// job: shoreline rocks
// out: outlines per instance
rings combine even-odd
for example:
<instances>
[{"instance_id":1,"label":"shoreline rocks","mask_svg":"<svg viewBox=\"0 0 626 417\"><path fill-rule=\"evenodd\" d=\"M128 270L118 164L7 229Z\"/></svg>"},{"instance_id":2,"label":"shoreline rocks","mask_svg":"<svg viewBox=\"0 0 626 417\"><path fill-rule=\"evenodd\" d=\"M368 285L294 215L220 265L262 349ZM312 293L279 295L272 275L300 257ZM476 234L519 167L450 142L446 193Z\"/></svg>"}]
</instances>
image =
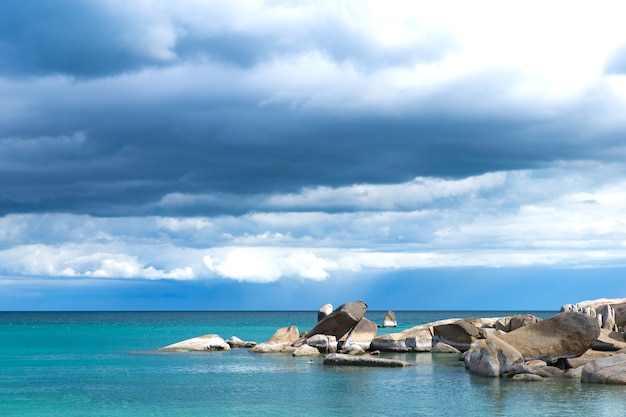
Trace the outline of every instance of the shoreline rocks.
<instances>
[{"instance_id":1,"label":"shoreline rocks","mask_svg":"<svg viewBox=\"0 0 626 417\"><path fill-rule=\"evenodd\" d=\"M207 334L204 335L188 339L160 348L159 351L170 352L201 351L215 351L230 350L231 348L229 344L217 334Z\"/></svg>"}]
</instances>

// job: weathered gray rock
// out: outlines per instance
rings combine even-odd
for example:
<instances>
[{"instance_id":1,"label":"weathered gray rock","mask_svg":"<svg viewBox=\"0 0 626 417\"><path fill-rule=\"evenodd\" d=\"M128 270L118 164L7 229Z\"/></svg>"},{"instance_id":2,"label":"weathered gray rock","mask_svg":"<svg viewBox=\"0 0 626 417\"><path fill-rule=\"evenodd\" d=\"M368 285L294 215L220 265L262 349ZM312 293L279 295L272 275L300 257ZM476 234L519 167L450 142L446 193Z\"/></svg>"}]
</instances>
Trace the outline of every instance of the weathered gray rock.
<instances>
[{"instance_id":1,"label":"weathered gray rock","mask_svg":"<svg viewBox=\"0 0 626 417\"><path fill-rule=\"evenodd\" d=\"M567 310L583 312L587 308L597 311L599 316L602 314L598 311L605 305L610 305L614 312L615 325L619 328L623 329L626 325L626 298L602 298L600 299L582 301L575 304L567 304L561 307L562 312ZM600 324L602 325L604 321L604 317Z\"/></svg>"},{"instance_id":2,"label":"weathered gray rock","mask_svg":"<svg viewBox=\"0 0 626 417\"><path fill-rule=\"evenodd\" d=\"M483 376L494 377L499 377L513 371L516 366L524 363L524 359L521 353L512 346L500 339L495 337L488 337L490 338L476 340L469 349L464 354L465 367L472 373Z\"/></svg>"},{"instance_id":3,"label":"weathered gray rock","mask_svg":"<svg viewBox=\"0 0 626 417\"><path fill-rule=\"evenodd\" d=\"M486 337L486 333L484 329L476 327L472 321L466 319L462 319L451 323L433 326L433 343L442 342L452 346L458 349L462 352L468 350L473 342L478 339L483 339Z\"/></svg>"},{"instance_id":4,"label":"weathered gray rock","mask_svg":"<svg viewBox=\"0 0 626 417\"><path fill-rule=\"evenodd\" d=\"M599 323L602 329L606 329L612 331L616 331L618 328L616 324L616 316L614 308L609 304L604 304L595 309L597 314L601 316Z\"/></svg>"},{"instance_id":5,"label":"weathered gray rock","mask_svg":"<svg viewBox=\"0 0 626 417\"><path fill-rule=\"evenodd\" d=\"M395 314L393 311L389 310L384 317L382 327L385 328L392 328L397 327L397 322Z\"/></svg>"},{"instance_id":6,"label":"weathered gray rock","mask_svg":"<svg viewBox=\"0 0 626 417\"><path fill-rule=\"evenodd\" d=\"M249 348L253 347L257 345L257 343L252 341L244 341L241 339L235 336L231 336L230 338L226 340L226 343L232 348Z\"/></svg>"},{"instance_id":7,"label":"weathered gray rock","mask_svg":"<svg viewBox=\"0 0 626 417\"><path fill-rule=\"evenodd\" d=\"M297 357L304 356L317 356L321 354L319 350L315 347L304 344L293 351L292 355Z\"/></svg>"},{"instance_id":8,"label":"weathered gray rock","mask_svg":"<svg viewBox=\"0 0 626 417\"><path fill-rule=\"evenodd\" d=\"M520 381L542 381L544 378L541 376L536 374L526 373L524 374L517 374L512 377L513 380Z\"/></svg>"},{"instance_id":9,"label":"weathered gray rock","mask_svg":"<svg viewBox=\"0 0 626 417\"><path fill-rule=\"evenodd\" d=\"M318 316L317 318L318 322L320 321L332 313L333 309L333 308L332 304L326 304L320 308L318 312Z\"/></svg>"},{"instance_id":10,"label":"weathered gray rock","mask_svg":"<svg viewBox=\"0 0 626 417\"><path fill-rule=\"evenodd\" d=\"M364 316L367 309L367 304L361 300L346 303L340 306L330 314L317 323L307 334L308 337L318 334L331 335L339 339L349 332ZM300 345L304 340L298 342Z\"/></svg>"},{"instance_id":11,"label":"weathered gray rock","mask_svg":"<svg viewBox=\"0 0 626 417\"><path fill-rule=\"evenodd\" d=\"M270 339L268 343L292 343L300 339L299 329L295 326L289 326L278 329Z\"/></svg>"},{"instance_id":12,"label":"weathered gray rock","mask_svg":"<svg viewBox=\"0 0 626 417\"><path fill-rule=\"evenodd\" d=\"M600 329L596 320L586 314L575 312L569 313L563 312L542 321L519 328L508 333L496 331L494 335L510 344L522 354L525 360L540 359L553 364L559 359L580 356L591 347L600 334Z\"/></svg>"},{"instance_id":13,"label":"weathered gray rock","mask_svg":"<svg viewBox=\"0 0 626 417\"><path fill-rule=\"evenodd\" d=\"M343 346L357 345L367 350L369 349L372 341L376 335L377 331L377 325L372 321L364 317L358 322L350 332Z\"/></svg>"},{"instance_id":14,"label":"weathered gray rock","mask_svg":"<svg viewBox=\"0 0 626 417\"><path fill-rule=\"evenodd\" d=\"M575 368L581 368L588 363L596 359L608 357L613 355L615 353L604 351L599 351L590 349L578 357L570 358L566 359L565 362L568 367Z\"/></svg>"},{"instance_id":15,"label":"weathered gray rock","mask_svg":"<svg viewBox=\"0 0 626 417\"><path fill-rule=\"evenodd\" d=\"M504 332L509 332L525 326L529 324L535 323L543 320L542 319L533 315L527 314L522 315L518 315L503 317L498 319L495 326L496 330L500 330Z\"/></svg>"},{"instance_id":16,"label":"weathered gray rock","mask_svg":"<svg viewBox=\"0 0 626 417\"><path fill-rule=\"evenodd\" d=\"M433 339L432 330L429 326L423 327L418 326L401 332L380 335L373 339L370 345L370 350L377 350L387 352L430 352L433 345Z\"/></svg>"},{"instance_id":17,"label":"weathered gray rock","mask_svg":"<svg viewBox=\"0 0 626 417\"><path fill-rule=\"evenodd\" d=\"M604 358L596 359L585 365L582 371L581 377L581 381L584 382L608 384L626 384L626 354L616 354L616 355Z\"/></svg>"},{"instance_id":18,"label":"weathered gray rock","mask_svg":"<svg viewBox=\"0 0 626 417\"><path fill-rule=\"evenodd\" d=\"M592 349L600 351L617 351L626 348L626 341L625 341L622 333L617 332L606 329L601 329L601 334L592 346Z\"/></svg>"},{"instance_id":19,"label":"weathered gray rock","mask_svg":"<svg viewBox=\"0 0 626 417\"><path fill-rule=\"evenodd\" d=\"M336 337L327 335L318 334L310 337L306 339L306 344L317 349L321 352L326 353L333 353L337 352L338 347L338 343Z\"/></svg>"},{"instance_id":20,"label":"weathered gray rock","mask_svg":"<svg viewBox=\"0 0 626 417\"><path fill-rule=\"evenodd\" d=\"M442 342L436 342L432 348L431 352L434 353L452 353L457 354L461 353L461 351L453 346L447 344Z\"/></svg>"},{"instance_id":21,"label":"weathered gray rock","mask_svg":"<svg viewBox=\"0 0 626 417\"><path fill-rule=\"evenodd\" d=\"M264 342L258 344L250 349L250 353L270 354L281 353L293 353L296 349L291 343L287 342L277 343Z\"/></svg>"},{"instance_id":22,"label":"weathered gray rock","mask_svg":"<svg viewBox=\"0 0 626 417\"><path fill-rule=\"evenodd\" d=\"M413 364L405 361L369 355L362 355L358 356L346 354L335 353L326 355L323 362L325 365L346 366L382 367L401 367L412 366Z\"/></svg>"},{"instance_id":23,"label":"weathered gray rock","mask_svg":"<svg viewBox=\"0 0 626 417\"><path fill-rule=\"evenodd\" d=\"M213 351L230 350L230 346L217 334L208 334L189 339L160 348L159 351L167 351L171 352L176 351L180 352L185 351Z\"/></svg>"}]
</instances>

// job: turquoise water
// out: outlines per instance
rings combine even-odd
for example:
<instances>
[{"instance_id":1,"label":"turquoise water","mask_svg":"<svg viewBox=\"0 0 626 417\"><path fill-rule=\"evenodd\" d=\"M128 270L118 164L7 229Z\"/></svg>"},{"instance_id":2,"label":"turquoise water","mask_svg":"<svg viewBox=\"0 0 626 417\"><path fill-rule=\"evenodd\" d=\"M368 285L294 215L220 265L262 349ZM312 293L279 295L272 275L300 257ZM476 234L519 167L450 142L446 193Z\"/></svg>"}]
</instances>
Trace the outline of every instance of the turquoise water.
<instances>
[{"instance_id":1,"label":"turquoise water","mask_svg":"<svg viewBox=\"0 0 626 417\"><path fill-rule=\"evenodd\" d=\"M478 377L468 374L455 355L421 353L390 355L414 362L417 366L401 369L324 367L320 358L295 358L288 355L257 355L244 350L198 353L158 353L154 349L198 335L216 332L225 338L235 335L245 340L265 341L280 327L293 324L306 331L315 324L317 312L131 312L73 313L0 313L0 416L272 416L562 416L623 416L626 412L626 387L585 384L571 380L556 380L531 383ZM395 312L400 326L396 331L426 322L449 317L500 316L511 312ZM385 312L368 312L367 317L380 323ZM545 317L553 313L533 313Z\"/></svg>"}]
</instances>

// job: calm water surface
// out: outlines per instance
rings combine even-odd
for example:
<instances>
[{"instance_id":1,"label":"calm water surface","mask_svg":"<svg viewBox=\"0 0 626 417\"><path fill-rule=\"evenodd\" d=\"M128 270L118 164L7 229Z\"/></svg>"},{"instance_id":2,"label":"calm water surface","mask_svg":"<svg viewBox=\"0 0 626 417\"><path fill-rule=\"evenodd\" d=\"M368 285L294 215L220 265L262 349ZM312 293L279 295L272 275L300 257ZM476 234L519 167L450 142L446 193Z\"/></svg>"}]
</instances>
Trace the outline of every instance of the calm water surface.
<instances>
[{"instance_id":1,"label":"calm water surface","mask_svg":"<svg viewBox=\"0 0 626 417\"><path fill-rule=\"evenodd\" d=\"M0 313L0 416L240 416L250 414L261 416L540 416L621 416L626 414L626 387L585 384L571 380L553 380L533 383L477 377L467 373L456 355L422 353L387 355L414 362L417 366L400 369L349 368L323 366L320 358L294 358L288 355L255 355L245 350L199 353L158 353L159 347L202 334L216 333L225 338L235 335L245 340L267 341L278 327L293 325L308 331L315 323L317 312L129 312L73 313ZM507 315L514 312L396 312L400 328L386 331L396 331L433 320L452 317L489 317ZM385 312L368 312L367 317L380 324ZM554 313L533 312L544 318Z\"/></svg>"}]
</instances>

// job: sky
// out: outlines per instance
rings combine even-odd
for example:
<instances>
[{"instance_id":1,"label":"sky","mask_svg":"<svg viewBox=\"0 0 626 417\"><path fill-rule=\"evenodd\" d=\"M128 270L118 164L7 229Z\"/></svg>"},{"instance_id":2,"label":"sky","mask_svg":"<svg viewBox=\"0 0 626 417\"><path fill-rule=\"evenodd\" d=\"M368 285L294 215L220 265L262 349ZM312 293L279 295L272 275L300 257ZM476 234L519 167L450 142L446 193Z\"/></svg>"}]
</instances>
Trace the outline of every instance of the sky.
<instances>
[{"instance_id":1,"label":"sky","mask_svg":"<svg viewBox=\"0 0 626 417\"><path fill-rule=\"evenodd\" d=\"M0 310L310 310L360 299L376 310L558 310L562 304L603 297L624 297L626 262L626 39L624 2L467 1L183 0L5 0L0 3Z\"/></svg>"}]
</instances>

